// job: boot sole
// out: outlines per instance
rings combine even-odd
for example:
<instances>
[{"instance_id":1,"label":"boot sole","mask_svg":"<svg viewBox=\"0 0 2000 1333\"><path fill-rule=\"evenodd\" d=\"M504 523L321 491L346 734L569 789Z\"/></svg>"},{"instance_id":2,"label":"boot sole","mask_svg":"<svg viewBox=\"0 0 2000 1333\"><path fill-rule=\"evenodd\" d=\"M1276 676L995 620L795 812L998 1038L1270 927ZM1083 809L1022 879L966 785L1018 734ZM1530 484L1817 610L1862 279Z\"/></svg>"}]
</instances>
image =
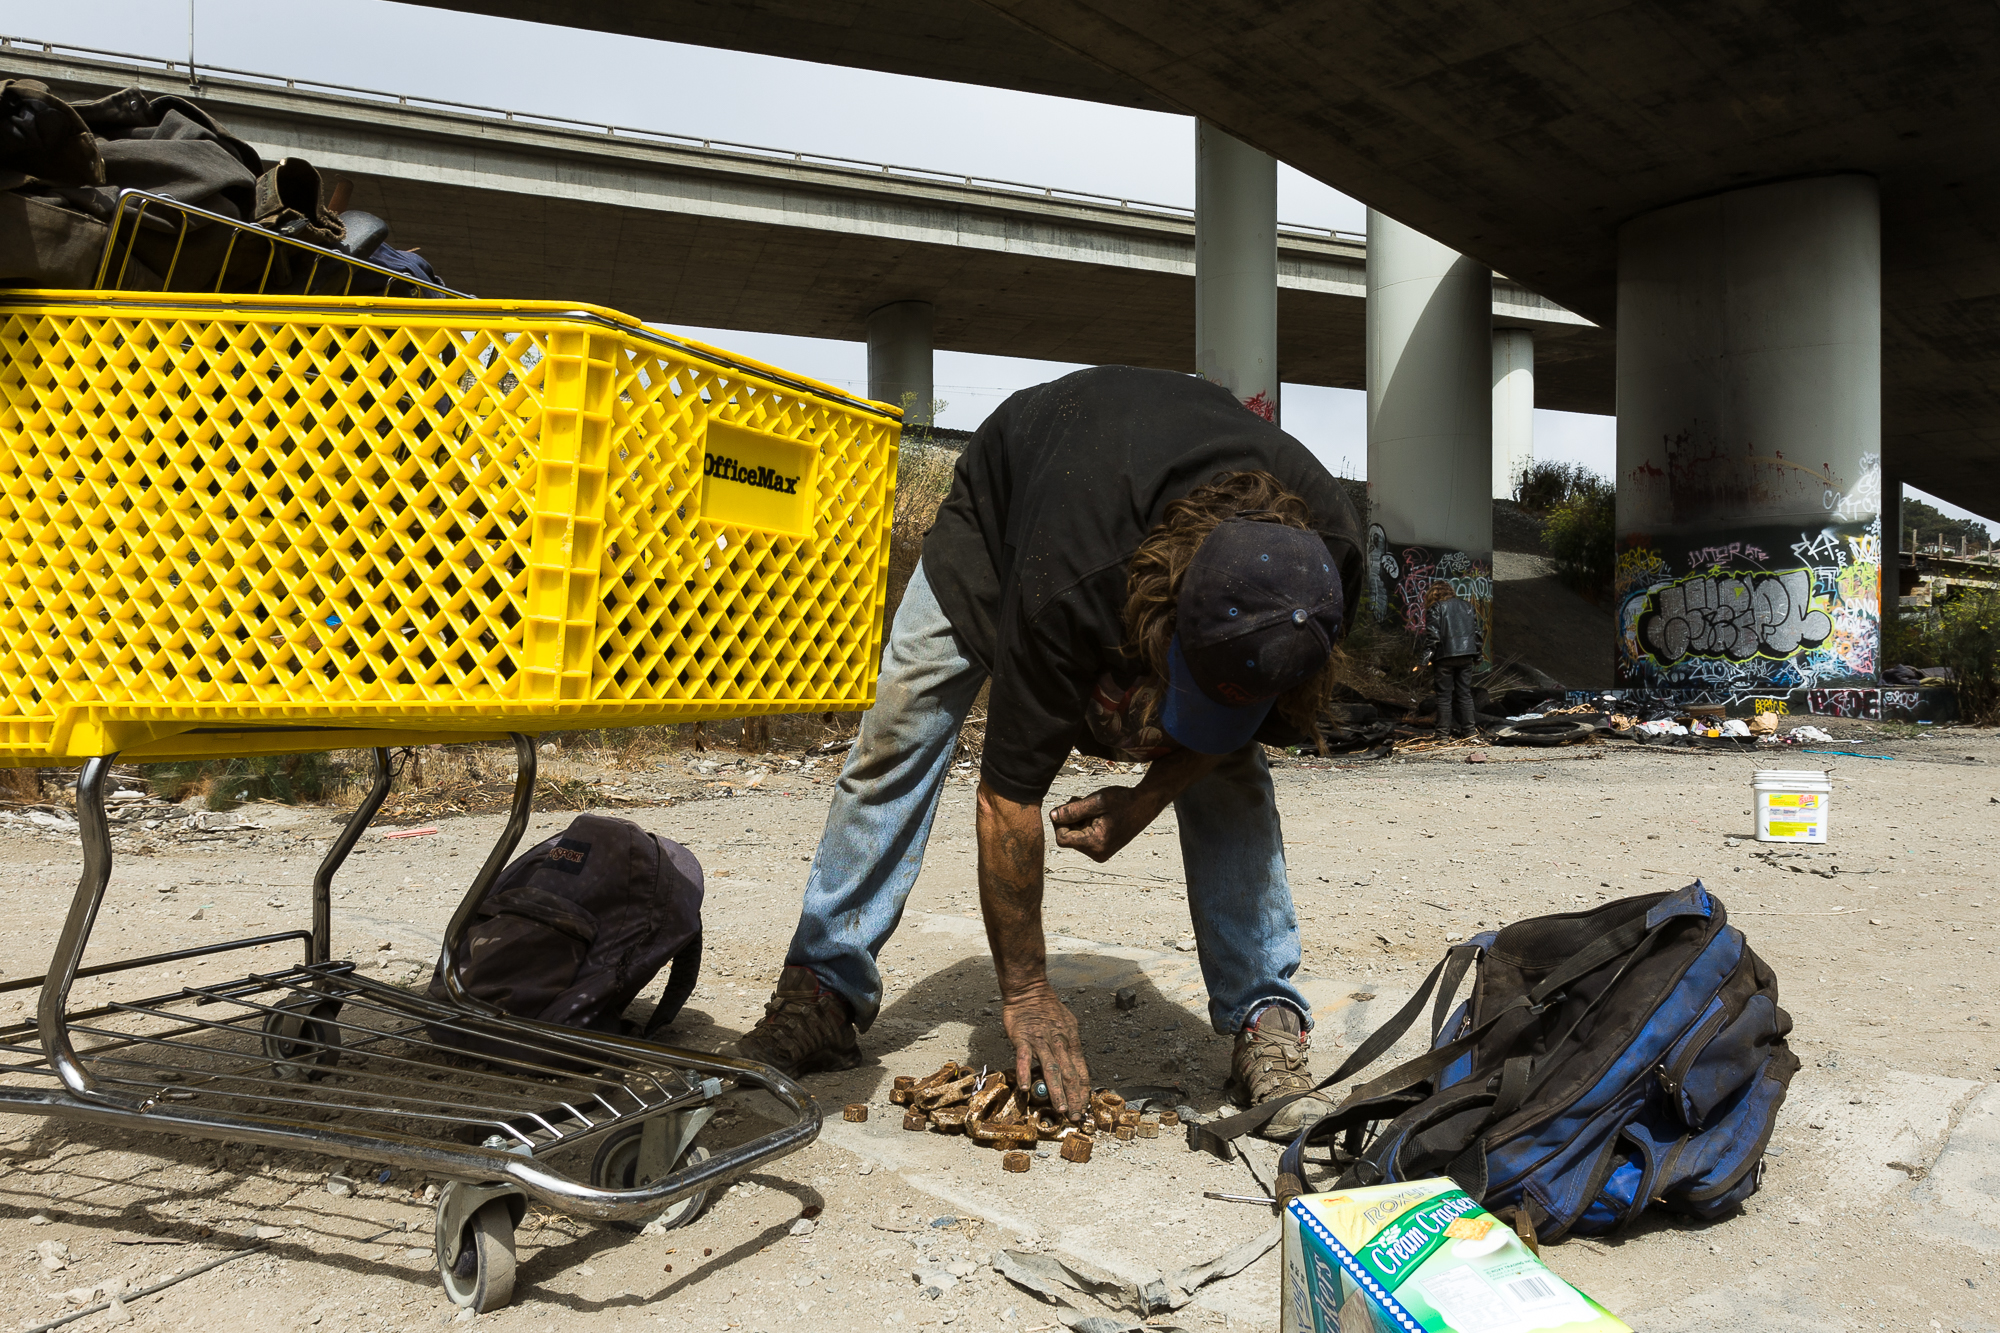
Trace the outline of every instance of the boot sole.
<instances>
[{"instance_id":1,"label":"boot sole","mask_svg":"<svg viewBox=\"0 0 2000 1333\"><path fill-rule=\"evenodd\" d=\"M798 1078L820 1073L837 1072L855 1068L863 1063L863 1057L859 1050L822 1050L806 1057L793 1066L788 1066L761 1053L744 1047L739 1043L737 1049L738 1056L770 1067L791 1078Z\"/></svg>"},{"instance_id":2,"label":"boot sole","mask_svg":"<svg viewBox=\"0 0 2000 1333\"><path fill-rule=\"evenodd\" d=\"M801 1061L797 1068L787 1072L792 1077L801 1077L813 1074L842 1071L859 1067L863 1062L863 1057L858 1049L853 1051L824 1051Z\"/></svg>"}]
</instances>

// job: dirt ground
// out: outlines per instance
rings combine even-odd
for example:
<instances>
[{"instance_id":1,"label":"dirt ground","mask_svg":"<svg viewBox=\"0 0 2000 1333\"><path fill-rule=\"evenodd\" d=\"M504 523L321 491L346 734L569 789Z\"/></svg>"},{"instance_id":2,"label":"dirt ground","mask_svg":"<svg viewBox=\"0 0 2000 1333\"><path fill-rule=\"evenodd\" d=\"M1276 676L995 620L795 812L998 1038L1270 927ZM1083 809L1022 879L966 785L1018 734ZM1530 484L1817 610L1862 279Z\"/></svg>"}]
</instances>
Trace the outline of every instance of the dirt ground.
<instances>
[{"instance_id":1,"label":"dirt ground","mask_svg":"<svg viewBox=\"0 0 2000 1333\"><path fill-rule=\"evenodd\" d=\"M1324 1069L1400 1003L1450 940L1502 922L1704 879L1777 973L1803 1065L1782 1116L1762 1189L1740 1214L1707 1227L1650 1218L1625 1235L1553 1247L1550 1264L1641 1330L2000 1329L1992 1285L2000 1252L2000 1029L1994 1029L2000 913L1994 842L2000 755L1995 733L1955 729L1892 738L1849 724L1829 748L1890 757L1722 754L1610 744L1559 750L1456 749L1389 761L1283 760L1276 776ZM692 1227L646 1236L533 1211L519 1232L520 1280L513 1306L475 1322L501 1330L1057 1329L1054 1310L992 1269L996 1249L1063 1256L1136 1282L1202 1262L1270 1232L1268 1208L1203 1199L1203 1191L1261 1194L1276 1149L1225 1164L1169 1136L1101 1147L1087 1165L1042 1158L1023 1176L963 1140L904 1132L886 1098L893 1076L1006 1059L974 888L970 765L951 781L910 911L884 955L890 992L859 1069L810 1081L832 1118L818 1141L724 1193ZM241 1250L232 1262L67 1327L354 1333L435 1327L457 1320L432 1268L427 1181L306 1154L228 1147L53 1120L0 1117L1 1318L24 1330ZM839 760L719 752L599 769L572 754L566 785L690 845L709 871L704 980L670 1039L715 1050L755 1020L779 966ZM1106 867L1052 848L1048 910L1054 978L1078 1011L1096 1080L1121 1089L1164 1089L1205 1115L1216 1112L1230 1044L1206 1020L1170 815ZM337 825L331 809L253 804L188 828L189 809L134 808L91 960L304 924L311 872ZM335 947L387 979L412 984L428 972L442 925L500 824L497 814L442 815L418 838L366 837L335 887ZM0 820L0 865L12 883L0 929L0 983L42 972L77 874L78 846L60 817ZM1805 856L1750 841L1750 770L1811 765L1833 770L1832 844ZM1161 1322L1185 1328L1275 1329L1277 1269L1273 1251ZM736 1095L715 1133L737 1138L766 1126L770 1102ZM120 979L123 986L240 973L241 958ZM1058 796L1137 779L1093 763L1065 775ZM0 1023L32 1015L31 989L0 993ZM562 827L569 811L538 815L530 842ZM867 1123L842 1123L840 1105L866 1101ZM327 1190L336 1171L359 1183L350 1194ZM1140 1002L1121 1012L1112 995L1129 985Z\"/></svg>"}]
</instances>

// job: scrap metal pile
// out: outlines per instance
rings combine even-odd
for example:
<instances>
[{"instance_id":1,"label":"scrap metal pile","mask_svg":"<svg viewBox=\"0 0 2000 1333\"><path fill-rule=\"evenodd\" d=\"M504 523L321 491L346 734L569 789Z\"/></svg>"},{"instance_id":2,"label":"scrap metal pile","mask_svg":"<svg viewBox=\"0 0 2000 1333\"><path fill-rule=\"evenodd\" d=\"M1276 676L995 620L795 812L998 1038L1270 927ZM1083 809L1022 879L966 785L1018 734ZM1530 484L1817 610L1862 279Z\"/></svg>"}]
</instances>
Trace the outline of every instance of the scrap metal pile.
<instances>
[{"instance_id":1,"label":"scrap metal pile","mask_svg":"<svg viewBox=\"0 0 2000 1333\"><path fill-rule=\"evenodd\" d=\"M1036 1144L1054 1141L1064 1161L1089 1162L1095 1134L1107 1133L1120 1140L1158 1137L1161 1127L1179 1124L1177 1112L1144 1113L1127 1105L1125 1097L1108 1089L1092 1092L1083 1121L1072 1123L1057 1114L1041 1081L1023 1090L1010 1071L975 1070L951 1060L925 1079L898 1075L890 1095L890 1103L906 1107L903 1129L957 1135L1003 1151L1003 1169L1014 1172L1028 1171Z\"/></svg>"}]
</instances>

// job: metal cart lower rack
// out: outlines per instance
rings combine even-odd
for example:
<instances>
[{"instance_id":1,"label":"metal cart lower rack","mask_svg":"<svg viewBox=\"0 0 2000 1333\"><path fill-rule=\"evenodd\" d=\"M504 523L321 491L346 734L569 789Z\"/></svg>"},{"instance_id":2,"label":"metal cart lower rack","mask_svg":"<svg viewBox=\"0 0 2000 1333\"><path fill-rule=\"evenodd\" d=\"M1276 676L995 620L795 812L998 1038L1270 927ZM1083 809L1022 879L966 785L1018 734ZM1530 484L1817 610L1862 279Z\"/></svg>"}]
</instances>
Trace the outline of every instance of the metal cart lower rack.
<instances>
[{"instance_id":1,"label":"metal cart lower rack","mask_svg":"<svg viewBox=\"0 0 2000 1333\"><path fill-rule=\"evenodd\" d=\"M698 1215L709 1192L816 1139L822 1115L809 1093L769 1066L510 1017L466 992L453 966L443 968L446 1002L367 978L331 954L331 881L390 791L390 753L377 748L372 788L326 854L313 880L312 927L87 967L80 965L113 868L105 788L115 755L88 760L76 791L85 866L47 976L0 984L0 992L40 987L36 1019L0 1028L0 1110L262 1146L306 1150L448 1177L436 1211L436 1263L449 1299L483 1313L507 1304L514 1286L514 1231L531 1199L574 1217L683 1226ZM286 942L303 946L301 963L143 998L69 1008L75 981ZM527 828L537 755L531 738L516 734L518 772L509 821L444 932L447 961ZM794 1117L791 1124L713 1155L695 1142L723 1092L740 1085L764 1089ZM514 1058L472 1060L452 1045L453 1035L506 1038Z\"/></svg>"}]
</instances>

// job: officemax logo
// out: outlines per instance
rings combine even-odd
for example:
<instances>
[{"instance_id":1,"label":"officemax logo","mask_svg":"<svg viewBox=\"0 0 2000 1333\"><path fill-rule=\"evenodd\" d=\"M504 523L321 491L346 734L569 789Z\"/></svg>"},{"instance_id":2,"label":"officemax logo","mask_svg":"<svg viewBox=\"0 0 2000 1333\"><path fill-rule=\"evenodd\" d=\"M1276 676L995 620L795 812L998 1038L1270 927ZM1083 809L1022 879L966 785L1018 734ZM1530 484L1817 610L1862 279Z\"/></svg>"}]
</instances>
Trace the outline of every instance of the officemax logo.
<instances>
[{"instance_id":1,"label":"officemax logo","mask_svg":"<svg viewBox=\"0 0 2000 1333\"><path fill-rule=\"evenodd\" d=\"M783 476L770 467L756 467L746 466L727 456L711 454L706 456L704 475L737 482L788 495L796 493L795 488L800 478L796 476Z\"/></svg>"}]
</instances>

